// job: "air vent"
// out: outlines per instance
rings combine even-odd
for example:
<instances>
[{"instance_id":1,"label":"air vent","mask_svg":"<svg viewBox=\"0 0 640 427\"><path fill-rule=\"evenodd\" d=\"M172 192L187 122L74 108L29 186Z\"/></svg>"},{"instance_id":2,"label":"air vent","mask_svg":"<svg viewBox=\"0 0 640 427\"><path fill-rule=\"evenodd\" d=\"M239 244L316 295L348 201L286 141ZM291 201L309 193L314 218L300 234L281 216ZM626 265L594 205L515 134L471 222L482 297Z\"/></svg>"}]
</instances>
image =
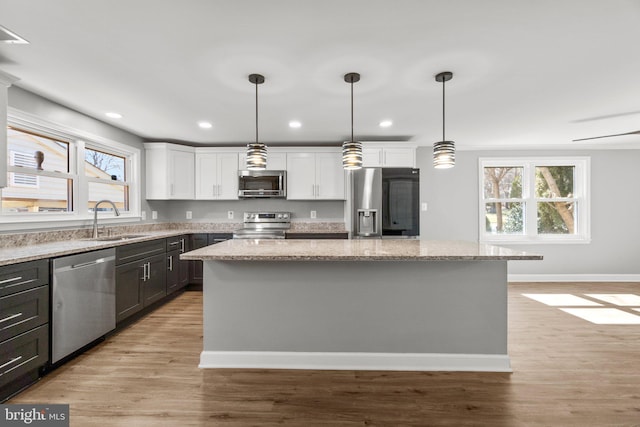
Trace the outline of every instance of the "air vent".
<instances>
[{"instance_id":1,"label":"air vent","mask_svg":"<svg viewBox=\"0 0 640 427\"><path fill-rule=\"evenodd\" d=\"M11 31L4 27L0 26L0 42L4 43L13 44L28 44L29 42L15 33Z\"/></svg>"}]
</instances>

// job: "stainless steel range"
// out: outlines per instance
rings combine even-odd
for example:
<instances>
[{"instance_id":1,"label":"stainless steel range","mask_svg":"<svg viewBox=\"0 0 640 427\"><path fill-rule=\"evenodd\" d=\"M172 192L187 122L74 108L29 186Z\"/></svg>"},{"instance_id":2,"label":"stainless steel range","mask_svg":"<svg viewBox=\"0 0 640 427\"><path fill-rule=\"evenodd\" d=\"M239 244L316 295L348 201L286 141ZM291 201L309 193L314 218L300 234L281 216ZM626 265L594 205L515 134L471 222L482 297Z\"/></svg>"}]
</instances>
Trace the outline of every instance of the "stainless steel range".
<instances>
[{"instance_id":1,"label":"stainless steel range","mask_svg":"<svg viewBox=\"0 0 640 427\"><path fill-rule=\"evenodd\" d=\"M233 239L284 239L286 231L290 228L291 212L245 212L243 217L244 221L244 227L235 231L234 230Z\"/></svg>"}]
</instances>

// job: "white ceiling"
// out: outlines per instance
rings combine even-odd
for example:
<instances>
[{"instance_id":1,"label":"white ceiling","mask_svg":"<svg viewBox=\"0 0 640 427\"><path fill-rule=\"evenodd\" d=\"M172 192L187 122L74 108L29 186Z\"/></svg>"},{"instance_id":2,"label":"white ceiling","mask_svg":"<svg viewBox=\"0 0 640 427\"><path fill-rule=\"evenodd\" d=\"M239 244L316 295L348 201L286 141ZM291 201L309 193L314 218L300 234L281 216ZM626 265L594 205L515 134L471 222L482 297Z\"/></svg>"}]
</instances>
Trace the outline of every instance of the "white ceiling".
<instances>
[{"instance_id":1,"label":"white ceiling","mask_svg":"<svg viewBox=\"0 0 640 427\"><path fill-rule=\"evenodd\" d=\"M260 141L273 144L339 143L350 136L349 85L342 80L346 72L360 72L362 81L355 84L355 137L361 140L412 140L427 145L441 139L441 84L435 83L434 74L448 70L455 76L447 85L447 136L461 149L483 146L585 146L616 141L599 140L572 144L572 139L640 130L640 0L446 0L271 0L134 0L90 1L68 0L0 0L0 24L28 40L29 45L0 45L0 69L21 79L16 85L151 140L174 140L200 144L246 143L254 139L255 88L247 79L248 73L262 73L267 80L260 88ZM103 115L110 110L122 113L123 119L108 119ZM202 120L213 122L213 129L202 130L195 124ZM632 146L640 147L640 135L623 139ZM382 119L393 119L393 127L383 129L377 125ZM288 122L294 119L303 122L301 129L289 129Z\"/></svg>"}]
</instances>

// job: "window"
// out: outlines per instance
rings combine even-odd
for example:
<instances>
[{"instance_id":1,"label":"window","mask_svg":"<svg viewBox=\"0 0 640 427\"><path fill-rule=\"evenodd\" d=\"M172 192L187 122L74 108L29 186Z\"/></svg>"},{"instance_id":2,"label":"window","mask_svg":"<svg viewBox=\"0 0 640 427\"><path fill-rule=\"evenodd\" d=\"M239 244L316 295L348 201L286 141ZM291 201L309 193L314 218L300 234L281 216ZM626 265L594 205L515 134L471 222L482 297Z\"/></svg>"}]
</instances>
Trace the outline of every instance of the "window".
<instances>
[{"instance_id":1,"label":"window","mask_svg":"<svg viewBox=\"0 0 640 427\"><path fill-rule=\"evenodd\" d=\"M525 243L540 242L588 242L590 237L589 222L589 158L530 158L494 159L480 158L480 241Z\"/></svg>"},{"instance_id":2,"label":"window","mask_svg":"<svg viewBox=\"0 0 640 427\"><path fill-rule=\"evenodd\" d=\"M105 199L113 201L122 215L119 220L138 217L140 212L139 175L140 149L48 122L10 110L7 145L8 187L0 189L0 223L45 222L55 225L55 221L76 220L79 225L86 224L86 219L93 219L93 210L96 202ZM111 205L102 204L99 209L107 217L113 218Z\"/></svg>"},{"instance_id":3,"label":"window","mask_svg":"<svg viewBox=\"0 0 640 427\"><path fill-rule=\"evenodd\" d=\"M72 212L72 188L76 177L69 173L69 142L44 135L17 128L9 127L7 131L8 154L9 187L2 189L2 214L36 213L49 212Z\"/></svg>"},{"instance_id":4,"label":"window","mask_svg":"<svg viewBox=\"0 0 640 427\"><path fill-rule=\"evenodd\" d=\"M85 148L85 173L88 183L88 211L93 212L96 202L106 199L113 201L120 212L125 212L129 211L129 185L127 181L127 160L125 156L116 154L99 149ZM99 211L112 211L111 205L99 205Z\"/></svg>"}]
</instances>

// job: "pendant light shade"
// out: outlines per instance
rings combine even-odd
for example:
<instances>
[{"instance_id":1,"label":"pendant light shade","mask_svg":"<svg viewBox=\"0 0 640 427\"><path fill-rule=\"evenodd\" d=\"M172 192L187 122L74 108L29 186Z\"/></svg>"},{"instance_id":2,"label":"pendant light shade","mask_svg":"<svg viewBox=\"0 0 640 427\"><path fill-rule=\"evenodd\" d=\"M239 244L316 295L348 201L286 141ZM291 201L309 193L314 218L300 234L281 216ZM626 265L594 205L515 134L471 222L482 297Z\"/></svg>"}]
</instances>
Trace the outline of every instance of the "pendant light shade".
<instances>
[{"instance_id":1,"label":"pendant light shade","mask_svg":"<svg viewBox=\"0 0 640 427\"><path fill-rule=\"evenodd\" d=\"M448 72L441 72L435 76L435 80L442 83L442 140L434 144L433 149L433 159L434 167L440 169L452 168L455 164L455 145L454 141L447 141L445 137L445 82L451 80L454 73Z\"/></svg>"},{"instance_id":2,"label":"pendant light shade","mask_svg":"<svg viewBox=\"0 0 640 427\"><path fill-rule=\"evenodd\" d=\"M342 144L342 154L343 168L346 170L354 170L362 168L362 143L354 140L353 131L353 83L360 81L360 74L356 73L348 73L344 75L345 82L350 83L351 87L351 140L347 141Z\"/></svg>"},{"instance_id":3,"label":"pendant light shade","mask_svg":"<svg viewBox=\"0 0 640 427\"><path fill-rule=\"evenodd\" d=\"M255 96L256 100L255 105L255 129L256 139L255 143L251 143L247 144L246 163L246 168L249 170L265 170L267 162L267 148L265 144L259 142L258 133L258 85L264 83L265 77L259 74L251 74L248 78L251 83L255 85Z\"/></svg>"}]
</instances>

